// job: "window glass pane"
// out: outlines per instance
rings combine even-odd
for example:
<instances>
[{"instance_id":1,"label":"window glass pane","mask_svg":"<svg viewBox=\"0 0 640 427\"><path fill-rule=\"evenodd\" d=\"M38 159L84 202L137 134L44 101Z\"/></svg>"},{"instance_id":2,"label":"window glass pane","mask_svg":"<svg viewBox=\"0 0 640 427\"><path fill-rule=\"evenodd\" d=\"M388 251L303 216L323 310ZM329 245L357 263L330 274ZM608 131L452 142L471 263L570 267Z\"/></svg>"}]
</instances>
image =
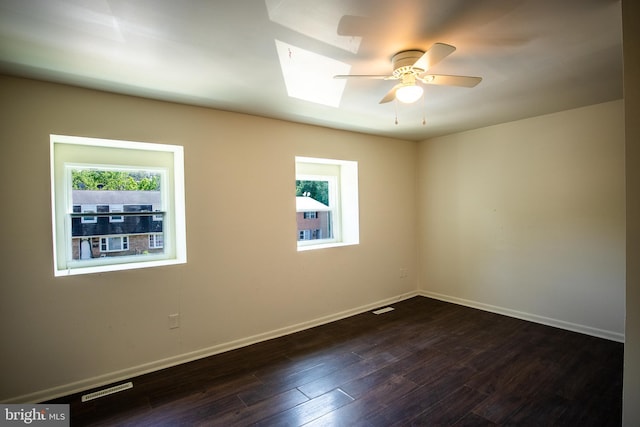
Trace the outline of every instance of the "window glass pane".
<instances>
[{"instance_id":1,"label":"window glass pane","mask_svg":"<svg viewBox=\"0 0 640 427\"><path fill-rule=\"evenodd\" d=\"M152 248L163 248L164 244L163 239L163 235L161 234L152 234L150 235L149 236L149 247Z\"/></svg>"},{"instance_id":2,"label":"window glass pane","mask_svg":"<svg viewBox=\"0 0 640 427\"><path fill-rule=\"evenodd\" d=\"M78 211L82 213L93 213L97 212L97 207L95 204L89 205L83 204L85 205L80 205L79 209ZM84 216L80 219L82 223L96 223L97 221L96 217L94 216Z\"/></svg>"},{"instance_id":3,"label":"window glass pane","mask_svg":"<svg viewBox=\"0 0 640 427\"><path fill-rule=\"evenodd\" d=\"M110 205L109 208L109 212L123 212L123 205L121 204L117 204L115 205ZM112 215L108 218L110 222L123 222L125 218L121 215Z\"/></svg>"},{"instance_id":4,"label":"window glass pane","mask_svg":"<svg viewBox=\"0 0 640 427\"><path fill-rule=\"evenodd\" d=\"M148 235L160 236L159 241L163 240L163 222L154 220L159 209L163 205L161 188L163 179L163 172L156 170L113 168L94 166L69 166L71 193L72 212L96 212L96 216L83 216L71 215L72 260L87 260L98 257L108 257L143 256L152 253L163 253L163 245L156 245L157 237L151 242Z\"/></svg>"},{"instance_id":5,"label":"window glass pane","mask_svg":"<svg viewBox=\"0 0 640 427\"><path fill-rule=\"evenodd\" d=\"M333 215L331 211L335 208L331 205L332 198L330 194L331 186L329 180L296 180L296 202L298 234L298 240L307 240L334 239Z\"/></svg>"},{"instance_id":6,"label":"window glass pane","mask_svg":"<svg viewBox=\"0 0 640 427\"><path fill-rule=\"evenodd\" d=\"M123 239L119 238L112 237L108 239L108 244L109 250L115 251L123 249L122 240Z\"/></svg>"}]
</instances>

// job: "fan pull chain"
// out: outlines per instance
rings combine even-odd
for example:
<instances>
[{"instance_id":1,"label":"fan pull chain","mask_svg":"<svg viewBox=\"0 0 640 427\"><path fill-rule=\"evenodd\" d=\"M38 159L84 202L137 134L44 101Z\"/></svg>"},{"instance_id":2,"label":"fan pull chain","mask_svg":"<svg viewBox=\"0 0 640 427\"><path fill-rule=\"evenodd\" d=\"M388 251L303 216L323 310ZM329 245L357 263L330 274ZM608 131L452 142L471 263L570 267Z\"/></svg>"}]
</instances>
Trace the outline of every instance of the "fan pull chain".
<instances>
[{"instance_id":1,"label":"fan pull chain","mask_svg":"<svg viewBox=\"0 0 640 427\"><path fill-rule=\"evenodd\" d=\"M395 103L395 125L398 125L398 101L396 98Z\"/></svg>"},{"instance_id":2,"label":"fan pull chain","mask_svg":"<svg viewBox=\"0 0 640 427\"><path fill-rule=\"evenodd\" d=\"M423 102L423 115L421 124L424 126L426 125L426 100L423 92L422 98ZM394 120L395 125L399 125L398 116L398 104L399 106L397 99L396 99L394 104L395 108L395 122Z\"/></svg>"}]
</instances>

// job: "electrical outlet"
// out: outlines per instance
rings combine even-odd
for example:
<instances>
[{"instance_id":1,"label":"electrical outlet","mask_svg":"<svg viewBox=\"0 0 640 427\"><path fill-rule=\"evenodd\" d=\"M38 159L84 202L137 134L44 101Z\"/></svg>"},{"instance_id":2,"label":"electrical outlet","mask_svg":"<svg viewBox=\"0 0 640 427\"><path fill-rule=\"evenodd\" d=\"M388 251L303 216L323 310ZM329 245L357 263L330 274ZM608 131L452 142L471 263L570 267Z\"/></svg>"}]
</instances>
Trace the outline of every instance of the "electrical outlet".
<instances>
[{"instance_id":1,"label":"electrical outlet","mask_svg":"<svg viewBox=\"0 0 640 427\"><path fill-rule=\"evenodd\" d=\"M408 277L408 270L405 268L401 268L400 271L399 276L400 278L404 278Z\"/></svg>"},{"instance_id":2,"label":"electrical outlet","mask_svg":"<svg viewBox=\"0 0 640 427\"><path fill-rule=\"evenodd\" d=\"M179 313L175 313L177 314L171 314L168 316L169 320L169 329L175 329L180 327L180 317Z\"/></svg>"}]
</instances>

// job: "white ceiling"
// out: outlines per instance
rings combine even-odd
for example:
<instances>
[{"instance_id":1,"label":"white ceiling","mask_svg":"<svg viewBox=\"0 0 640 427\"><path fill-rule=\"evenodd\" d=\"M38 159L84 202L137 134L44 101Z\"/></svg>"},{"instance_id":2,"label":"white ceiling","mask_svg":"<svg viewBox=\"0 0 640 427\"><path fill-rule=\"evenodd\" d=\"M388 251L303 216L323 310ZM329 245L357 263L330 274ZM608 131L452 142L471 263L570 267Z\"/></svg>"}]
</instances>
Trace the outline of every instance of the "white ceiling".
<instances>
[{"instance_id":1,"label":"white ceiling","mask_svg":"<svg viewBox=\"0 0 640 427\"><path fill-rule=\"evenodd\" d=\"M622 98L621 0L176 0L0 0L0 72L123 93L342 129L416 140ZM414 104L377 103L396 82L381 80L348 80L337 108L288 97L276 47L277 41L351 65L351 74L390 74L392 55L400 50L429 48L435 41L455 45L457 50L431 69L432 73L480 76L484 79L475 89L431 85L425 88L425 101Z\"/></svg>"}]
</instances>

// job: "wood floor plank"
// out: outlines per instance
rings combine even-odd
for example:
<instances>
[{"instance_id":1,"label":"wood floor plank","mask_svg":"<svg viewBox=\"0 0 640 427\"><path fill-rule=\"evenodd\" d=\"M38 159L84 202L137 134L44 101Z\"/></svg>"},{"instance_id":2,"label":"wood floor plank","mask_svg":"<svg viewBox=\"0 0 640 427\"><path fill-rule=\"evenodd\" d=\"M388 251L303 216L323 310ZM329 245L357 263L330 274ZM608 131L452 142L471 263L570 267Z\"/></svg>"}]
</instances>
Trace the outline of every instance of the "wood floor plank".
<instances>
[{"instance_id":1,"label":"wood floor plank","mask_svg":"<svg viewBox=\"0 0 640 427\"><path fill-rule=\"evenodd\" d=\"M254 425L271 427L282 426L299 426L303 425L352 402L353 398L339 389L330 392L305 402L292 408L258 422Z\"/></svg>"},{"instance_id":2,"label":"wood floor plank","mask_svg":"<svg viewBox=\"0 0 640 427\"><path fill-rule=\"evenodd\" d=\"M326 354L319 357L315 356L311 356L301 361L293 361L285 366L277 367L271 367L255 372L254 375L266 384L304 384L305 381L309 382L318 377L325 376L333 372L348 366L361 360L359 356L353 353L347 352L337 352Z\"/></svg>"},{"instance_id":3,"label":"wood floor plank","mask_svg":"<svg viewBox=\"0 0 640 427\"><path fill-rule=\"evenodd\" d=\"M405 388L412 389L418 386L409 380L395 374L390 370L382 369L349 382L341 386L342 389L351 396L357 399L367 395L373 393L373 390L378 390L383 389L379 393L383 394L391 392L400 384L409 385Z\"/></svg>"},{"instance_id":4,"label":"wood floor plank","mask_svg":"<svg viewBox=\"0 0 640 427\"><path fill-rule=\"evenodd\" d=\"M282 393L261 401L251 406L234 411L228 411L220 413L213 413L207 417L202 417L192 420L204 425L217 426L251 425L271 416L281 414L310 400L302 393L296 389L292 389Z\"/></svg>"},{"instance_id":5,"label":"wood floor plank","mask_svg":"<svg viewBox=\"0 0 640 427\"><path fill-rule=\"evenodd\" d=\"M567 408L567 400L559 396L550 394L535 396L531 396L522 403L518 410L511 414L499 424L506 425L563 425L558 422L563 415Z\"/></svg>"},{"instance_id":6,"label":"wood floor plank","mask_svg":"<svg viewBox=\"0 0 640 427\"><path fill-rule=\"evenodd\" d=\"M461 387L422 413L410 420L411 425L418 426L448 426L453 425L459 421L476 406L486 398L486 395L467 387ZM405 421L396 421L393 425L403 425Z\"/></svg>"},{"instance_id":7,"label":"wood floor plank","mask_svg":"<svg viewBox=\"0 0 640 427\"><path fill-rule=\"evenodd\" d=\"M464 386L467 378L474 373L469 367L455 365L440 375L435 376L428 382L410 391L406 394L394 400L388 399L381 410L382 416L389 424L399 421L410 419L423 413L433 407L444 399Z\"/></svg>"},{"instance_id":8,"label":"wood floor plank","mask_svg":"<svg viewBox=\"0 0 640 427\"><path fill-rule=\"evenodd\" d=\"M371 426L386 426L390 422L381 415L387 404L398 400L405 396L417 387L416 384L400 376L395 375L380 381L371 382L371 386L366 394L359 398L355 398L354 402L328 413L322 417L313 421L309 426L333 426L337 425L352 426L362 425Z\"/></svg>"},{"instance_id":9,"label":"wood floor plank","mask_svg":"<svg viewBox=\"0 0 640 427\"><path fill-rule=\"evenodd\" d=\"M143 425L155 426L158 425L191 425L200 420L205 420L218 417L222 414L233 413L244 410L246 406L235 396L230 395L218 398L207 395L193 395L163 405L155 408L143 414L125 418L126 424L134 426ZM109 420L111 425L119 425L122 423L118 420Z\"/></svg>"},{"instance_id":10,"label":"wood floor plank","mask_svg":"<svg viewBox=\"0 0 640 427\"><path fill-rule=\"evenodd\" d=\"M379 408L378 403L371 399L359 399L334 411L328 413L304 425L306 427L334 427L338 426L359 427L388 427L388 421L379 417L377 410Z\"/></svg>"},{"instance_id":11,"label":"wood floor plank","mask_svg":"<svg viewBox=\"0 0 640 427\"><path fill-rule=\"evenodd\" d=\"M471 412L466 415L461 419L450 427L492 427L498 425L475 414Z\"/></svg>"},{"instance_id":12,"label":"wood floor plank","mask_svg":"<svg viewBox=\"0 0 640 427\"><path fill-rule=\"evenodd\" d=\"M320 396L334 389L339 388L345 384L368 375L381 369L399 360L385 352L368 359L363 359L323 377L317 379L308 383L299 385L298 389L311 398Z\"/></svg>"}]
</instances>

